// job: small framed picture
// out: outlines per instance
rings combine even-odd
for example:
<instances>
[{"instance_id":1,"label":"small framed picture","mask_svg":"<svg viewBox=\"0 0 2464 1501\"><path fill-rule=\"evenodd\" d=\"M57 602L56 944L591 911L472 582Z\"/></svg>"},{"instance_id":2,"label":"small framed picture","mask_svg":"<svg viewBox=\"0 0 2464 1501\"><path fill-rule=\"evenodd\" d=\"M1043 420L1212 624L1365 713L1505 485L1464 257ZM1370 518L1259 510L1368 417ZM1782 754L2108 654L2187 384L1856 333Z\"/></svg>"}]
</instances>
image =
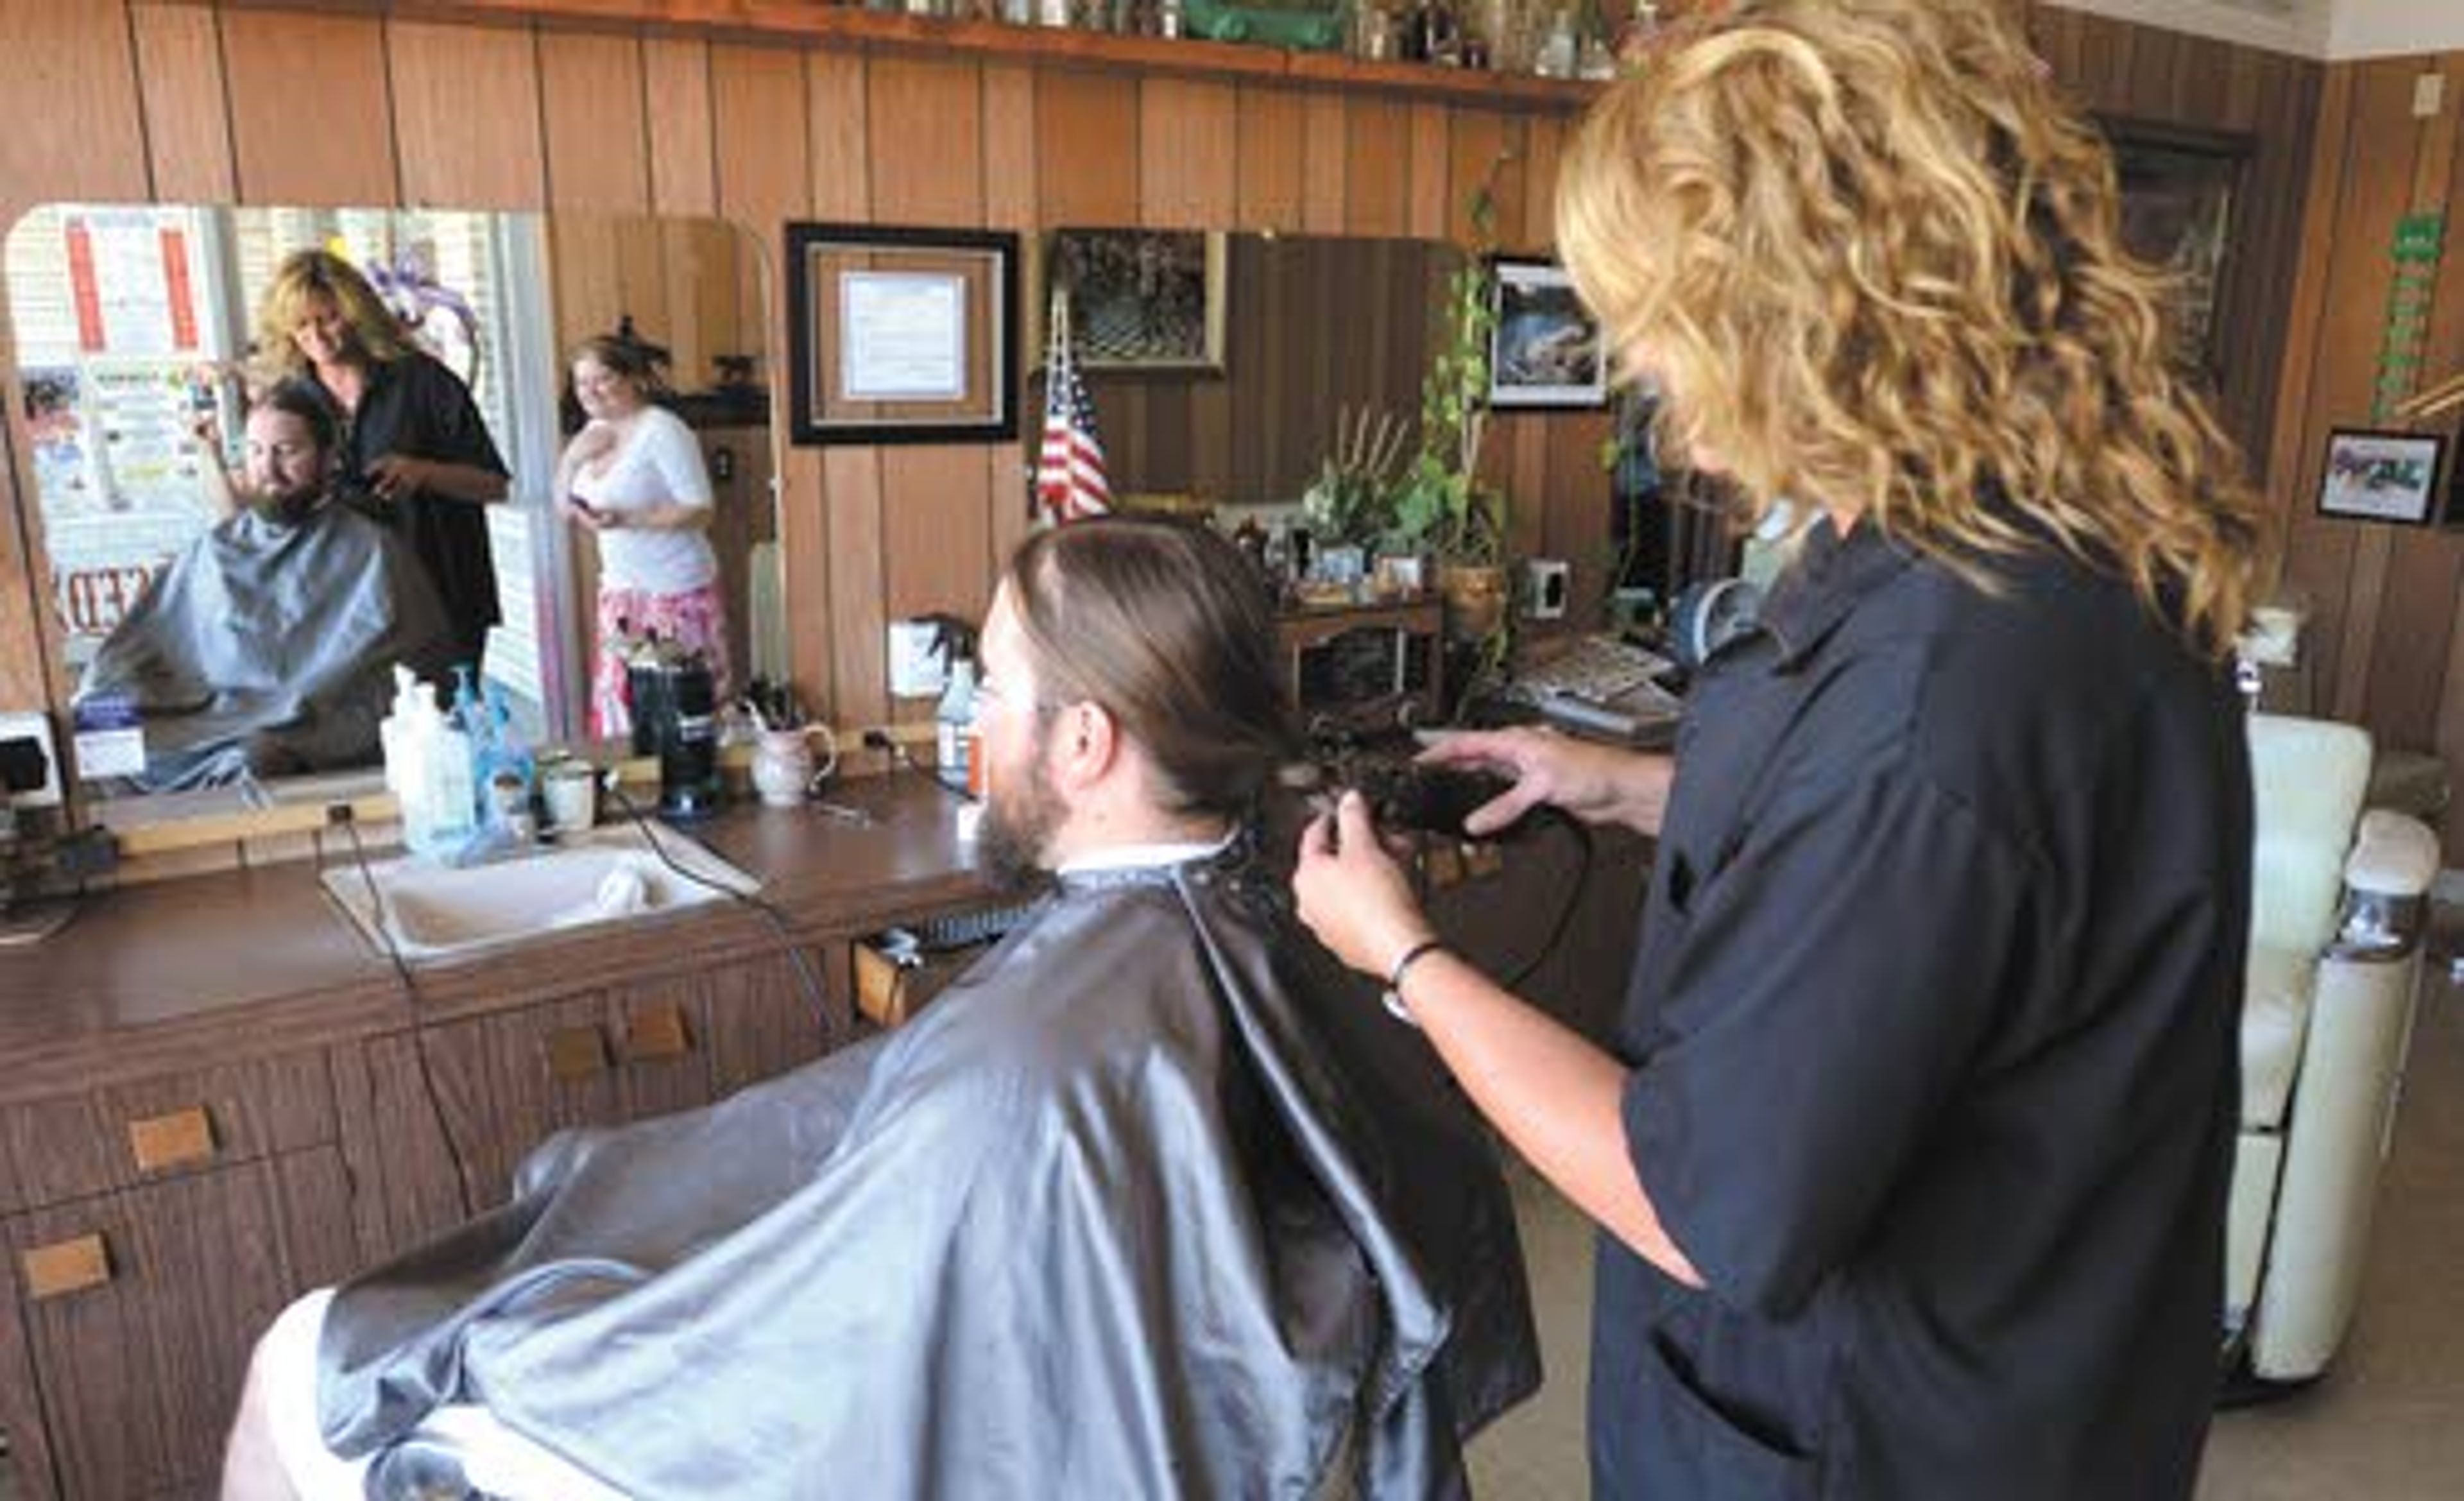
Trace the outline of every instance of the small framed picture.
<instances>
[{"instance_id":1,"label":"small framed picture","mask_svg":"<svg viewBox=\"0 0 2464 1501\"><path fill-rule=\"evenodd\" d=\"M1015 233L866 225L790 223L786 226L790 439L798 445L1006 441L1017 432L1018 240Z\"/></svg>"},{"instance_id":2,"label":"small framed picture","mask_svg":"<svg viewBox=\"0 0 2464 1501\"><path fill-rule=\"evenodd\" d=\"M1606 403L1607 368L1598 323L1579 300L1568 271L1553 262L1499 257L1491 261L1497 304L1490 354L1490 407L1501 409L1597 408Z\"/></svg>"},{"instance_id":3,"label":"small framed picture","mask_svg":"<svg viewBox=\"0 0 2464 1501\"><path fill-rule=\"evenodd\" d=\"M2331 432L2319 509L2322 516L2416 525L2430 521L2446 442L2441 435L2341 429Z\"/></svg>"}]
</instances>

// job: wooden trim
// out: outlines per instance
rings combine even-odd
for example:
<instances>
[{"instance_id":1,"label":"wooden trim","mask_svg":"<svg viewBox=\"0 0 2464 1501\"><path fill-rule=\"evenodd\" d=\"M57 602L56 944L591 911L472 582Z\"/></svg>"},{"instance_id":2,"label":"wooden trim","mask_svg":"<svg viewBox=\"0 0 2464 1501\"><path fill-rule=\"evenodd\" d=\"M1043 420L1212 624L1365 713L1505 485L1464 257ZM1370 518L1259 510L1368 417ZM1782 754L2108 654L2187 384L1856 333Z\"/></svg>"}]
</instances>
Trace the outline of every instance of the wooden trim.
<instances>
[{"instance_id":1,"label":"wooden trim","mask_svg":"<svg viewBox=\"0 0 2464 1501\"><path fill-rule=\"evenodd\" d=\"M608 1055L603 1031L595 1025L575 1025L557 1027L542 1039L542 1054L551 1077L560 1082L570 1083L588 1078L605 1071L608 1065Z\"/></svg>"},{"instance_id":2,"label":"wooden trim","mask_svg":"<svg viewBox=\"0 0 2464 1501\"><path fill-rule=\"evenodd\" d=\"M694 1048L680 1006L670 1004L650 1006L632 1012L627 1019L621 1052L627 1063L670 1061L689 1056Z\"/></svg>"},{"instance_id":3,"label":"wooden trim","mask_svg":"<svg viewBox=\"0 0 2464 1501\"><path fill-rule=\"evenodd\" d=\"M1344 54L1293 51L1185 38L1168 39L918 16L799 0L454 0L451 3L383 0L369 7L394 15L605 29L618 28L852 49L878 55L921 54L939 58L1023 59L1052 65L1238 80L1284 81L1353 91L1379 92L1494 109L1574 112L1601 91L1599 83L1356 58Z\"/></svg>"},{"instance_id":4,"label":"wooden trim","mask_svg":"<svg viewBox=\"0 0 2464 1501\"><path fill-rule=\"evenodd\" d=\"M205 1107L198 1105L157 1115L129 1121L126 1128L133 1159L139 1174L154 1174L212 1159L219 1149L211 1120Z\"/></svg>"},{"instance_id":5,"label":"wooden trim","mask_svg":"<svg viewBox=\"0 0 2464 1501\"><path fill-rule=\"evenodd\" d=\"M105 1241L99 1233L89 1234L30 1249L20 1257L28 1300L38 1301L64 1296L108 1283L114 1275Z\"/></svg>"}]
</instances>

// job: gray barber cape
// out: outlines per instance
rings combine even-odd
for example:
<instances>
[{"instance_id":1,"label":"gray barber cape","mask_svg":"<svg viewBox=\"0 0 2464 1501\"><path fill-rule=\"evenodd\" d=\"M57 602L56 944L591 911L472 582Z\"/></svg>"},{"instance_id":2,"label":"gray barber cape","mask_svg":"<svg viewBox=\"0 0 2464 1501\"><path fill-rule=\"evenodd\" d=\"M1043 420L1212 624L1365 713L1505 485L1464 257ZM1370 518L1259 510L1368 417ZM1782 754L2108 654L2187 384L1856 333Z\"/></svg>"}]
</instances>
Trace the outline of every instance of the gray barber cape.
<instances>
[{"instance_id":1,"label":"gray barber cape","mask_svg":"<svg viewBox=\"0 0 2464 1501\"><path fill-rule=\"evenodd\" d=\"M294 521L254 510L239 512L201 535L156 576L89 663L78 693L125 692L140 714L147 751L141 787L165 790L230 784L243 777L373 765L381 757L378 728L391 693L389 669L398 662L430 672L444 633L442 611L415 558L384 525L331 498Z\"/></svg>"},{"instance_id":2,"label":"gray barber cape","mask_svg":"<svg viewBox=\"0 0 2464 1501\"><path fill-rule=\"evenodd\" d=\"M507 1424L635 1497L1060 1498L1440 1497L1466 1494L1459 1443L1538 1383L1522 1254L1496 1159L1419 1035L1391 1019L1290 920L1282 885L1232 853L1175 867L1074 875L913 1023L693 1114L550 1138L520 1169L514 1203L340 1290L323 1327L319 1393L325 1440L346 1457L394 1446L438 1403L477 1401Z\"/></svg>"}]
</instances>

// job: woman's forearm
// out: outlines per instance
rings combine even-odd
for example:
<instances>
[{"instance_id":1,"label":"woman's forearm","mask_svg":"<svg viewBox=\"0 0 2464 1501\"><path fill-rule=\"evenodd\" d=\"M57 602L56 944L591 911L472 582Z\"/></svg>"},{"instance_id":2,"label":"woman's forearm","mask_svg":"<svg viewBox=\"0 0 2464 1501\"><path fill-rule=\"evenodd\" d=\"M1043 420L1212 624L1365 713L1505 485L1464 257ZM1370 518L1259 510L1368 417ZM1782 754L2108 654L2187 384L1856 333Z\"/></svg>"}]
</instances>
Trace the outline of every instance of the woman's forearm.
<instances>
[{"instance_id":1,"label":"woman's forearm","mask_svg":"<svg viewBox=\"0 0 2464 1501\"><path fill-rule=\"evenodd\" d=\"M431 460L427 462L420 489L450 498L476 504L493 503L503 500L509 492L507 476L478 466Z\"/></svg>"},{"instance_id":2,"label":"woman's forearm","mask_svg":"<svg viewBox=\"0 0 2464 1501\"><path fill-rule=\"evenodd\" d=\"M1701 1287L1701 1275L1668 1233L1640 1183L1628 1150L1620 1104L1627 1071L1617 1059L1499 985L1450 951L1440 951L1411 968L1401 997L1447 1067L1480 1111L1536 1170L1581 1210L1639 1254L1680 1282Z\"/></svg>"}]
</instances>

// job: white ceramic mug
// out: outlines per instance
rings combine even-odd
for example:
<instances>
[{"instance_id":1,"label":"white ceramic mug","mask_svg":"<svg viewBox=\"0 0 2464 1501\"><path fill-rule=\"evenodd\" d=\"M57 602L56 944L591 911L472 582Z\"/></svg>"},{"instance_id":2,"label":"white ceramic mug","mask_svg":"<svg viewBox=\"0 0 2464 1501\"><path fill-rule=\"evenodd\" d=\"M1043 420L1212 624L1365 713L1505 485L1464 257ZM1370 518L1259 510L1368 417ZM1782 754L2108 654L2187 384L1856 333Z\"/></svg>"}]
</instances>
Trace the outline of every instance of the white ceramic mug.
<instances>
[{"instance_id":1,"label":"white ceramic mug","mask_svg":"<svg viewBox=\"0 0 2464 1501\"><path fill-rule=\"evenodd\" d=\"M838 756L834 736L826 724L817 722L802 728L764 730L757 736L752 769L753 784L762 803L775 806L796 806L834 770ZM822 748L818 759L812 743L815 736L821 737Z\"/></svg>"},{"instance_id":2,"label":"white ceramic mug","mask_svg":"<svg viewBox=\"0 0 2464 1501\"><path fill-rule=\"evenodd\" d=\"M596 821L597 770L587 762L552 762L541 771L541 787L549 828L558 833L588 830Z\"/></svg>"}]
</instances>

